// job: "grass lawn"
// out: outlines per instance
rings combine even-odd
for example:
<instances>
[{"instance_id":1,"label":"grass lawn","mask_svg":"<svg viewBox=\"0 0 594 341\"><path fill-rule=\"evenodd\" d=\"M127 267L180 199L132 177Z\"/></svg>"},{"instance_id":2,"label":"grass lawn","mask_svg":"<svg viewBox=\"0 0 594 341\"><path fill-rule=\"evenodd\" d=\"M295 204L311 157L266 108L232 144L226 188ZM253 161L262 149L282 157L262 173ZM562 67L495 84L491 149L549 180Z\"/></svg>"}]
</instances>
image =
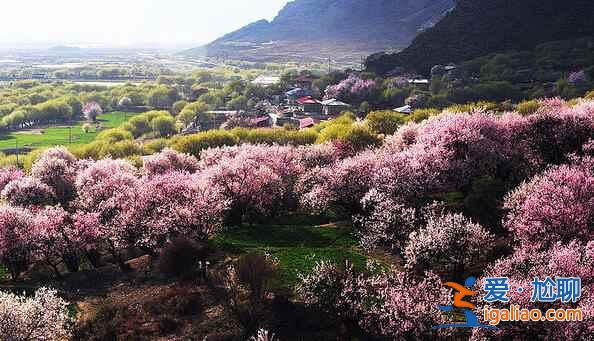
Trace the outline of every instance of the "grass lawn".
<instances>
[{"instance_id":1,"label":"grass lawn","mask_svg":"<svg viewBox=\"0 0 594 341\"><path fill-rule=\"evenodd\" d=\"M72 123L72 139L71 144L69 139L70 130L67 125L62 125L45 128L33 129L26 131L13 131L0 134L0 150L7 149L14 149L17 139L19 148L29 148L34 149L44 147L49 147L59 145L78 145L88 143L93 141L97 135L94 124L89 134L82 131L82 125L86 122L82 121ZM123 123L129 118L137 114L133 113L113 112L98 115L98 119L104 129L109 128L117 127Z\"/></svg>"},{"instance_id":2,"label":"grass lawn","mask_svg":"<svg viewBox=\"0 0 594 341\"><path fill-rule=\"evenodd\" d=\"M280 278L282 287L291 288L297 283L299 274L306 274L321 260L331 260L340 265L346 260L350 260L356 268L363 268L367 259L358 248L357 240L353 236L350 227L342 227L332 224L327 225L260 225L227 231L220 234L214 239L214 246L232 254L237 255L253 251L270 254L280 261Z\"/></svg>"}]
</instances>

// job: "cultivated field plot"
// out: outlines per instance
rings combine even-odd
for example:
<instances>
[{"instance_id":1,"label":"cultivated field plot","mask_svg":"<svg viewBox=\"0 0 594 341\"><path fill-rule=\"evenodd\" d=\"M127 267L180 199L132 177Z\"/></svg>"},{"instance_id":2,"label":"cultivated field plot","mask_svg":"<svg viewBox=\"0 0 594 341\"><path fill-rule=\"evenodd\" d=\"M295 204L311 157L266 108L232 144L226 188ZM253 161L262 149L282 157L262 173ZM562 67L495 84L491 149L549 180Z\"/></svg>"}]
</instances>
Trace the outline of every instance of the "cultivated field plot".
<instances>
[{"instance_id":1,"label":"cultivated field plot","mask_svg":"<svg viewBox=\"0 0 594 341\"><path fill-rule=\"evenodd\" d=\"M79 145L89 143L93 141L101 130L117 127L132 117L136 113L116 112L110 112L98 116L98 122L102 128L97 132L96 124L91 124L91 128L89 132L85 133L82 128L86 121L76 121L70 126L62 124L45 128L36 128L28 130L13 131L0 134L0 150L5 150L7 149L14 150L18 144L18 148L34 149L59 145Z\"/></svg>"}]
</instances>

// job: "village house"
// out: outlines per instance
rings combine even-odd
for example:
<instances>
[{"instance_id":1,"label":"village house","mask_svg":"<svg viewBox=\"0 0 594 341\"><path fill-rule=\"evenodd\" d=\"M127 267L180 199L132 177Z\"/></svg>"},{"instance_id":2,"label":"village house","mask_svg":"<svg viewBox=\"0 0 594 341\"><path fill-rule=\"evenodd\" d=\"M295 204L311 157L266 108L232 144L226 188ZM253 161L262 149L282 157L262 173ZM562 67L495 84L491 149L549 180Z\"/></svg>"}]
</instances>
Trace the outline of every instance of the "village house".
<instances>
[{"instance_id":1,"label":"village house","mask_svg":"<svg viewBox=\"0 0 594 341\"><path fill-rule=\"evenodd\" d=\"M273 118L269 115L265 115L263 116L259 116L251 120L251 126L259 128L271 127L273 124Z\"/></svg>"},{"instance_id":2,"label":"village house","mask_svg":"<svg viewBox=\"0 0 594 341\"><path fill-rule=\"evenodd\" d=\"M323 107L323 113L324 115L329 116L337 115L349 109L350 105L346 103L339 101L336 99L329 99L327 100L321 102L321 103Z\"/></svg>"},{"instance_id":3,"label":"village house","mask_svg":"<svg viewBox=\"0 0 594 341\"><path fill-rule=\"evenodd\" d=\"M287 98L287 102L289 105L293 105L297 104L297 100L300 98L306 97L310 97L314 94L309 90L301 88L295 88L285 93L285 94Z\"/></svg>"},{"instance_id":4,"label":"village house","mask_svg":"<svg viewBox=\"0 0 594 341\"><path fill-rule=\"evenodd\" d=\"M309 96L306 97L298 98L297 103L299 106L301 111L305 113L321 113L322 111L322 103L319 101Z\"/></svg>"}]
</instances>

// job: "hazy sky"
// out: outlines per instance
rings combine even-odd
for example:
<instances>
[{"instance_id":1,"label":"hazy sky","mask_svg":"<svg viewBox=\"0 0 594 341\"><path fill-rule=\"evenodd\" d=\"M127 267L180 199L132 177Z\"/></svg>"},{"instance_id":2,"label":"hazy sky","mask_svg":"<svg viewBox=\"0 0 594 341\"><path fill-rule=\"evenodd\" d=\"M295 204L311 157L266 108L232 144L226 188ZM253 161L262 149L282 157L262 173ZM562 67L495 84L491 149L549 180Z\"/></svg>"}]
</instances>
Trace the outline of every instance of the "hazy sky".
<instances>
[{"instance_id":1,"label":"hazy sky","mask_svg":"<svg viewBox=\"0 0 594 341\"><path fill-rule=\"evenodd\" d=\"M208 42L249 23L261 19L272 19L288 0L0 0L0 45L50 43L70 44L75 43L90 43L126 45L149 45L153 43L172 45L190 45Z\"/></svg>"}]
</instances>

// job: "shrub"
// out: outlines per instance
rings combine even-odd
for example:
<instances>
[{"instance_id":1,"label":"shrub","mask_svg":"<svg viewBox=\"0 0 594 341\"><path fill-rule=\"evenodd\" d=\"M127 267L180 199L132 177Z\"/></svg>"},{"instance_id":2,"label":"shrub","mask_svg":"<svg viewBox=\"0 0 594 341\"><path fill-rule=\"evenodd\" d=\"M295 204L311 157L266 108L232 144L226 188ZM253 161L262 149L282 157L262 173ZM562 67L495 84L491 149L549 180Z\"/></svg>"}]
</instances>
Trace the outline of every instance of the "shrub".
<instances>
[{"instance_id":1,"label":"shrub","mask_svg":"<svg viewBox=\"0 0 594 341\"><path fill-rule=\"evenodd\" d=\"M196 157L200 156L201 151L210 148L226 146L232 146L238 144L238 139L232 134L228 132L219 130L211 130L213 131L202 132L197 134L175 138L171 143L171 147L179 152L192 155Z\"/></svg>"},{"instance_id":2,"label":"shrub","mask_svg":"<svg viewBox=\"0 0 594 341\"><path fill-rule=\"evenodd\" d=\"M160 116L155 118L151 122L151 126L154 133L159 137L168 137L174 135L177 131L174 117Z\"/></svg>"},{"instance_id":3,"label":"shrub","mask_svg":"<svg viewBox=\"0 0 594 341\"><path fill-rule=\"evenodd\" d=\"M338 309L339 301L344 289L345 284L344 282L347 275L344 271L338 268L334 263L322 261L314 266L311 272L306 275L300 275L300 280L295 290L300 299L307 305L328 313L337 314L341 312Z\"/></svg>"},{"instance_id":4,"label":"shrub","mask_svg":"<svg viewBox=\"0 0 594 341\"><path fill-rule=\"evenodd\" d=\"M390 111L373 111L367 115L366 120L368 127L375 133L379 134L390 135L397 131L400 126L405 122L406 116L402 114Z\"/></svg>"},{"instance_id":5,"label":"shrub","mask_svg":"<svg viewBox=\"0 0 594 341\"><path fill-rule=\"evenodd\" d=\"M57 291L45 288L41 288L36 291L34 296L29 298L6 293L0 292L0 331L0 337L4 340L24 341L29 340L39 340L43 341L64 340L69 339L71 335L72 321L68 313L68 303L57 296Z\"/></svg>"},{"instance_id":6,"label":"shrub","mask_svg":"<svg viewBox=\"0 0 594 341\"><path fill-rule=\"evenodd\" d=\"M162 138L160 139L152 140L152 141L145 143L143 147L144 149L144 154L153 154L158 153L162 151L166 148L167 148L169 141L166 139Z\"/></svg>"},{"instance_id":7,"label":"shrub","mask_svg":"<svg viewBox=\"0 0 594 341\"><path fill-rule=\"evenodd\" d=\"M268 286L276 271L276 264L272 263L267 257L258 253L248 253L239 258L235 266L235 270L239 281L247 287L254 299L262 299Z\"/></svg>"},{"instance_id":8,"label":"shrub","mask_svg":"<svg viewBox=\"0 0 594 341\"><path fill-rule=\"evenodd\" d=\"M161 252L159 258L158 267L159 271L169 276L176 277L186 277L198 269L198 261L204 261L206 257L205 248L190 240L185 238L177 238L167 245Z\"/></svg>"},{"instance_id":9,"label":"shrub","mask_svg":"<svg viewBox=\"0 0 594 341\"><path fill-rule=\"evenodd\" d=\"M126 140L131 140L133 139L133 135L129 132L123 129L117 128L113 128L115 129L109 129L102 132L97 135L97 140L100 140L111 143L118 142Z\"/></svg>"},{"instance_id":10,"label":"shrub","mask_svg":"<svg viewBox=\"0 0 594 341\"><path fill-rule=\"evenodd\" d=\"M520 114L524 116L530 115L535 113L539 110L540 106L539 102L535 100L531 100L529 101L524 101L518 104L516 108L516 111Z\"/></svg>"},{"instance_id":11,"label":"shrub","mask_svg":"<svg viewBox=\"0 0 594 341\"><path fill-rule=\"evenodd\" d=\"M248 340L250 341L276 341L277 339L274 334L264 329L259 329L257 333L257 335L253 336Z\"/></svg>"}]
</instances>

